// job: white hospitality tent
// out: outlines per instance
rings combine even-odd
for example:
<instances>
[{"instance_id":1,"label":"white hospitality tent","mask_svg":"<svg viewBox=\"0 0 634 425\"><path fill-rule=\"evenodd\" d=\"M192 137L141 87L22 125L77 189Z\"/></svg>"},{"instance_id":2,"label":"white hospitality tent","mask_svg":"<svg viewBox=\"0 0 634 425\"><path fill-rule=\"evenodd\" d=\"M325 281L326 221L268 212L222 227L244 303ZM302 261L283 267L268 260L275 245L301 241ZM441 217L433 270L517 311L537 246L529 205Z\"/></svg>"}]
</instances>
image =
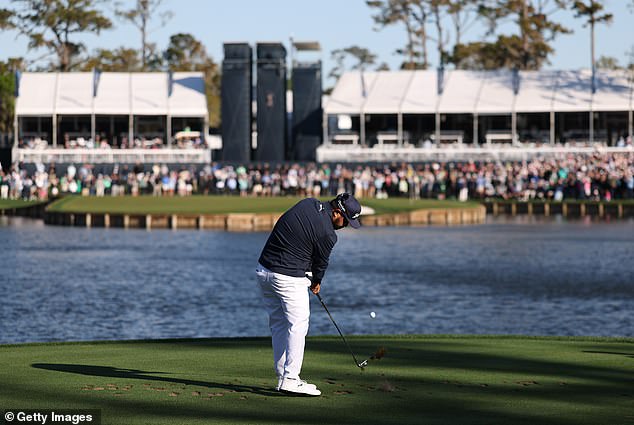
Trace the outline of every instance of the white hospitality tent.
<instances>
[{"instance_id":1,"label":"white hospitality tent","mask_svg":"<svg viewBox=\"0 0 634 425\"><path fill-rule=\"evenodd\" d=\"M605 138L606 126L618 127L619 134L632 136L632 78L627 71L598 71L595 78L596 83L594 93L591 72L586 70L570 71L521 71L505 70L483 71L448 70L348 72L340 78L324 108L324 119L331 123L325 131L324 138L326 145L342 137L367 146L370 138L389 137L385 134L391 132L399 145L414 145L420 142L421 132L436 140L475 140L475 144L507 140L514 143L518 140L542 140L554 144L557 139L595 141L595 134ZM428 119L426 128L408 141L404 135L409 134L408 116L435 116L433 122ZM395 119L383 120L383 125L373 126L373 115L395 116ZM357 126L341 131L333 122L358 122ZM350 116L353 120L340 118Z\"/></svg>"},{"instance_id":2,"label":"white hospitality tent","mask_svg":"<svg viewBox=\"0 0 634 425\"><path fill-rule=\"evenodd\" d=\"M80 122L90 129L90 136L94 141L99 119L112 128L116 125L121 126L122 118L125 128L123 132L130 141L134 138L135 130L146 121L160 119L166 127L162 134L167 134L169 146L173 137L172 122L187 123L192 119L199 121L203 136L207 134L208 122L208 113L203 74L199 72L151 73L133 73L97 72L50 73L22 73L19 80L16 102L15 127L16 144L20 136L39 133L50 136L53 147L58 145L58 126L66 116ZM37 128L26 130L21 126L21 120L29 118L37 118ZM52 127L50 133L42 129L42 119ZM177 131L185 128L176 128Z\"/></svg>"}]
</instances>

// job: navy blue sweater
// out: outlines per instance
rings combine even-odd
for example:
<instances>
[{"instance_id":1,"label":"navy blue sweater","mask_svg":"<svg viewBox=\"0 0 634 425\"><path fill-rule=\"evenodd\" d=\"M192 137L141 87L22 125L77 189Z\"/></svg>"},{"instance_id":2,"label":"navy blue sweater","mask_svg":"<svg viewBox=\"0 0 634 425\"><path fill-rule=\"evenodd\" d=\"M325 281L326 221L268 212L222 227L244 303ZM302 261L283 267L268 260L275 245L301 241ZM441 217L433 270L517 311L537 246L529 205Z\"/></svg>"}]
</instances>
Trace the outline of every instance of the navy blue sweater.
<instances>
[{"instance_id":1,"label":"navy blue sweater","mask_svg":"<svg viewBox=\"0 0 634 425\"><path fill-rule=\"evenodd\" d=\"M259 258L259 263L273 272L295 277L304 277L307 271L312 271L314 281L321 282L327 268L330 254L337 240L332 220L332 208L329 203L323 203L313 198L308 198L299 202L283 214L277 222L266 243Z\"/></svg>"}]
</instances>

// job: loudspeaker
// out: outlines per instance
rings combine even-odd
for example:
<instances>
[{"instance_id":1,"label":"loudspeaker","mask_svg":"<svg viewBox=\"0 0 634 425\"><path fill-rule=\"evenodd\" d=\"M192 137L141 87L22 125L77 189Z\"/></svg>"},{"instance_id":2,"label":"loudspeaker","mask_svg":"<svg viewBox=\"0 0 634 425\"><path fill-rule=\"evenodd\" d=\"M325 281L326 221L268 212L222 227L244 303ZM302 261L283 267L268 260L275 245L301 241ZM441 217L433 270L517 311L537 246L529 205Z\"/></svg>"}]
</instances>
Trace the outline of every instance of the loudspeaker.
<instances>
[{"instance_id":1,"label":"loudspeaker","mask_svg":"<svg viewBox=\"0 0 634 425\"><path fill-rule=\"evenodd\" d=\"M224 55L224 60L243 60L247 59L251 62L252 56L252 49L249 44L243 43L223 43Z\"/></svg>"},{"instance_id":2,"label":"loudspeaker","mask_svg":"<svg viewBox=\"0 0 634 425\"><path fill-rule=\"evenodd\" d=\"M286 135L287 131L286 102L286 51L283 45L279 43L258 43L257 48L257 148L255 155L256 161L284 161L286 157Z\"/></svg>"},{"instance_id":3,"label":"loudspeaker","mask_svg":"<svg viewBox=\"0 0 634 425\"><path fill-rule=\"evenodd\" d=\"M10 148L0 148L0 164L5 173L9 171L11 169L12 159L12 149Z\"/></svg>"},{"instance_id":4,"label":"loudspeaker","mask_svg":"<svg viewBox=\"0 0 634 425\"><path fill-rule=\"evenodd\" d=\"M322 95L321 62L309 64L300 64L293 68L292 80L293 86L292 142L291 147L293 159L300 161L316 161L316 148L320 145L322 134L322 108L321 101Z\"/></svg>"},{"instance_id":5,"label":"loudspeaker","mask_svg":"<svg viewBox=\"0 0 634 425\"><path fill-rule=\"evenodd\" d=\"M248 44L240 43L225 43L224 48L224 59L222 65L221 98L221 112L222 124L221 129L223 145L221 155L223 161L246 162L251 161L251 143L252 63L252 49Z\"/></svg>"}]
</instances>

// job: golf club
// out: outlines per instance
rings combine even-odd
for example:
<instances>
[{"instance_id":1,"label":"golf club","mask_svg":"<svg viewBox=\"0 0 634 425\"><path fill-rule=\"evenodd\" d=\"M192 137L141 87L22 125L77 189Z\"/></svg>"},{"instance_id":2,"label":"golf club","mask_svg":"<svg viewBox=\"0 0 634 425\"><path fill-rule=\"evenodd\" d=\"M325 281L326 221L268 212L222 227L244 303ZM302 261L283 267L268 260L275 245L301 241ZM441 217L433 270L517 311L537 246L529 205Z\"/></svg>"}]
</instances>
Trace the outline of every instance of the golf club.
<instances>
[{"instance_id":1,"label":"golf club","mask_svg":"<svg viewBox=\"0 0 634 425\"><path fill-rule=\"evenodd\" d=\"M330 319L336 328L345 344L350 352L357 367L361 368L362 370L367 366L369 358L361 362L359 362L339 327L332 316L328 309L319 293L316 294L321 304L327 313Z\"/></svg>"}]
</instances>

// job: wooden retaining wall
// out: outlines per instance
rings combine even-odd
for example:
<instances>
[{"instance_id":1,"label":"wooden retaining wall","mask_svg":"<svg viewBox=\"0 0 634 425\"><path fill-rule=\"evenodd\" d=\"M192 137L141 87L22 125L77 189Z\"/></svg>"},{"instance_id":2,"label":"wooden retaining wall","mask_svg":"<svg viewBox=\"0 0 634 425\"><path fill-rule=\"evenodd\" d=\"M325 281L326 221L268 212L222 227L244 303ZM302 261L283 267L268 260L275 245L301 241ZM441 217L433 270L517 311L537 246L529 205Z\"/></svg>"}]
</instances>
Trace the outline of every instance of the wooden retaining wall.
<instances>
[{"instance_id":1,"label":"wooden retaining wall","mask_svg":"<svg viewBox=\"0 0 634 425\"><path fill-rule=\"evenodd\" d=\"M232 231L270 231L282 213L270 214L240 213L208 215L145 215L123 214L85 213L67 213L47 211L43 217L46 224L84 227L164 229L208 229ZM460 209L429 209L389 215L371 215L361 217L362 225L368 226L443 225L478 224L485 222L486 212L484 205L472 208Z\"/></svg>"},{"instance_id":2,"label":"wooden retaining wall","mask_svg":"<svg viewBox=\"0 0 634 425\"><path fill-rule=\"evenodd\" d=\"M10 208L0 209L0 216L15 216L33 218L39 219L43 218L47 204L44 203L35 205L16 208Z\"/></svg>"},{"instance_id":3,"label":"wooden retaining wall","mask_svg":"<svg viewBox=\"0 0 634 425\"><path fill-rule=\"evenodd\" d=\"M521 202L523 201L513 202L485 201L486 212L494 216L503 215L539 215L543 216L560 215L567 217L585 217L587 216L604 218L621 218L634 217L634 203L628 202L616 201L606 202Z\"/></svg>"},{"instance_id":4,"label":"wooden retaining wall","mask_svg":"<svg viewBox=\"0 0 634 425\"><path fill-rule=\"evenodd\" d=\"M404 226L413 225L418 226L437 225L441 226L471 224L481 224L485 222L486 216L486 210L484 206L472 207L474 208L438 209L424 209L412 211L406 213L362 216L361 219L363 226Z\"/></svg>"}]
</instances>

